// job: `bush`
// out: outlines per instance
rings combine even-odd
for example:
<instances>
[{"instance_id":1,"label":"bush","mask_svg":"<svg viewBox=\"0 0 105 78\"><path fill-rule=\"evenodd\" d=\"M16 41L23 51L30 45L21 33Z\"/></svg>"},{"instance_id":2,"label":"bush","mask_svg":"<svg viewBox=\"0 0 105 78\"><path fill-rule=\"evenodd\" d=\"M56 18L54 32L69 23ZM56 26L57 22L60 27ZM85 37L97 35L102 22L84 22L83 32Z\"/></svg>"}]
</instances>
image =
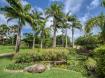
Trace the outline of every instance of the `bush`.
<instances>
[{"instance_id":1,"label":"bush","mask_svg":"<svg viewBox=\"0 0 105 78\"><path fill-rule=\"evenodd\" d=\"M33 65L30 63L31 64L27 63L25 64L10 64L7 66L6 67L7 69L12 70L21 70L28 66Z\"/></svg>"},{"instance_id":2,"label":"bush","mask_svg":"<svg viewBox=\"0 0 105 78\"><path fill-rule=\"evenodd\" d=\"M93 59L89 57L85 62L86 68L90 71L95 71L96 65L96 61Z\"/></svg>"},{"instance_id":3,"label":"bush","mask_svg":"<svg viewBox=\"0 0 105 78\"><path fill-rule=\"evenodd\" d=\"M99 40L97 36L88 35L86 36L82 36L77 39L75 43L78 45L80 45L87 49L92 50L98 46L99 42Z\"/></svg>"},{"instance_id":4,"label":"bush","mask_svg":"<svg viewBox=\"0 0 105 78\"><path fill-rule=\"evenodd\" d=\"M38 50L36 51L38 52L24 53L20 53L15 56L16 63L29 63L39 61L61 61L62 59L66 60L69 52L69 50L65 49L41 49L43 50L40 49Z\"/></svg>"},{"instance_id":5,"label":"bush","mask_svg":"<svg viewBox=\"0 0 105 78\"><path fill-rule=\"evenodd\" d=\"M70 54L68 56L67 62L68 68L69 70L78 71L76 72L81 72L83 74L87 74L87 70L85 68L84 61L88 58L86 56L78 54L77 53L76 49L70 49Z\"/></svg>"},{"instance_id":6,"label":"bush","mask_svg":"<svg viewBox=\"0 0 105 78\"><path fill-rule=\"evenodd\" d=\"M80 72L85 75L87 74L87 70L86 70L83 62L78 60L77 61L75 60L70 60L69 62L68 69L71 70L78 72Z\"/></svg>"},{"instance_id":7,"label":"bush","mask_svg":"<svg viewBox=\"0 0 105 78\"><path fill-rule=\"evenodd\" d=\"M95 50L95 55L97 63L97 70L96 68L97 74L98 74L100 78L104 78L105 76L105 45L104 45L100 47L95 49L94 52Z\"/></svg>"}]
</instances>

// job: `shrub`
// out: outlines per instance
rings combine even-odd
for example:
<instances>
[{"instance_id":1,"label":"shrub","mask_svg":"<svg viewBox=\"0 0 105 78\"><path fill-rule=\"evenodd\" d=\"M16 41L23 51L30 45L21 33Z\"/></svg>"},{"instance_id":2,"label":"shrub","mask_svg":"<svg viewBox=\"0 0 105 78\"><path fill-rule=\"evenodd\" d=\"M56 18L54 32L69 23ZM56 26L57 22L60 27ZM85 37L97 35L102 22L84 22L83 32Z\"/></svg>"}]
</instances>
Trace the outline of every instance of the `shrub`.
<instances>
[{"instance_id":1,"label":"shrub","mask_svg":"<svg viewBox=\"0 0 105 78\"><path fill-rule=\"evenodd\" d=\"M93 59L89 57L85 62L86 68L90 71L95 71L96 65L96 61Z\"/></svg>"},{"instance_id":2,"label":"shrub","mask_svg":"<svg viewBox=\"0 0 105 78\"><path fill-rule=\"evenodd\" d=\"M76 41L75 43L78 45L80 45L87 49L92 50L98 46L99 42L99 40L97 36L93 36L90 34L91 35L83 36L79 37Z\"/></svg>"},{"instance_id":3,"label":"shrub","mask_svg":"<svg viewBox=\"0 0 105 78\"><path fill-rule=\"evenodd\" d=\"M27 63L25 64L10 64L6 66L7 69L12 70L21 70L28 66L33 65L31 63Z\"/></svg>"},{"instance_id":4,"label":"shrub","mask_svg":"<svg viewBox=\"0 0 105 78\"><path fill-rule=\"evenodd\" d=\"M20 53L15 56L16 63L27 63L39 61L59 61L63 59L65 59L66 61L69 51L70 50L64 49L41 49L43 50L40 49L38 50L36 51L38 52L24 53Z\"/></svg>"},{"instance_id":5,"label":"shrub","mask_svg":"<svg viewBox=\"0 0 105 78\"><path fill-rule=\"evenodd\" d=\"M76 61L77 60L73 60L69 61L68 69L71 70L78 72L80 72L85 75L87 74L87 70L86 70L83 62L78 60Z\"/></svg>"},{"instance_id":6,"label":"shrub","mask_svg":"<svg viewBox=\"0 0 105 78\"><path fill-rule=\"evenodd\" d=\"M86 56L78 54L77 53L76 49L70 49L70 54L68 56L67 61L68 69L71 70L75 71L80 72L83 74L87 74L87 70L85 68L84 61L88 58Z\"/></svg>"},{"instance_id":7,"label":"shrub","mask_svg":"<svg viewBox=\"0 0 105 78\"><path fill-rule=\"evenodd\" d=\"M98 74L100 78L104 78L105 76L105 45L101 46L100 47L95 49L94 52L95 50L95 55L97 63L97 70L96 68L97 74Z\"/></svg>"}]
</instances>

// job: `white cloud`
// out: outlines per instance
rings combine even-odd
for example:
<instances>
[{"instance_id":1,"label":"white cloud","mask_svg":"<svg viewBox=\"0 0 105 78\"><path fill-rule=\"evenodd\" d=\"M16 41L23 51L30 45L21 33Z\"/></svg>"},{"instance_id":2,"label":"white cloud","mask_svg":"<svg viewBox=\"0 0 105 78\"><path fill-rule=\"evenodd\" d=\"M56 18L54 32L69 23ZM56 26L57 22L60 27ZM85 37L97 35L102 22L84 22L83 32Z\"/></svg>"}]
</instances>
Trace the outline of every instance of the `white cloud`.
<instances>
[{"instance_id":1,"label":"white cloud","mask_svg":"<svg viewBox=\"0 0 105 78\"><path fill-rule=\"evenodd\" d=\"M21 0L22 5L24 6L28 4L29 3L25 0Z\"/></svg>"},{"instance_id":2,"label":"white cloud","mask_svg":"<svg viewBox=\"0 0 105 78\"><path fill-rule=\"evenodd\" d=\"M97 8L99 5L100 7L100 0L94 0L89 4L91 5L87 6L87 9L90 10Z\"/></svg>"},{"instance_id":3,"label":"white cloud","mask_svg":"<svg viewBox=\"0 0 105 78\"><path fill-rule=\"evenodd\" d=\"M75 13L79 11L84 0L65 0L64 3L64 12L67 13L68 11L72 11L70 12Z\"/></svg>"},{"instance_id":4,"label":"white cloud","mask_svg":"<svg viewBox=\"0 0 105 78\"><path fill-rule=\"evenodd\" d=\"M47 27L51 27L49 26L53 25L53 18L51 17L49 18L48 19L48 20L45 25Z\"/></svg>"},{"instance_id":5,"label":"white cloud","mask_svg":"<svg viewBox=\"0 0 105 78\"><path fill-rule=\"evenodd\" d=\"M88 19L89 19L90 15L89 11L88 13L86 13L83 17L79 18L83 25L84 24L85 24Z\"/></svg>"},{"instance_id":6,"label":"white cloud","mask_svg":"<svg viewBox=\"0 0 105 78\"><path fill-rule=\"evenodd\" d=\"M7 21L4 15L2 14L0 14L0 24L7 24Z\"/></svg>"}]
</instances>

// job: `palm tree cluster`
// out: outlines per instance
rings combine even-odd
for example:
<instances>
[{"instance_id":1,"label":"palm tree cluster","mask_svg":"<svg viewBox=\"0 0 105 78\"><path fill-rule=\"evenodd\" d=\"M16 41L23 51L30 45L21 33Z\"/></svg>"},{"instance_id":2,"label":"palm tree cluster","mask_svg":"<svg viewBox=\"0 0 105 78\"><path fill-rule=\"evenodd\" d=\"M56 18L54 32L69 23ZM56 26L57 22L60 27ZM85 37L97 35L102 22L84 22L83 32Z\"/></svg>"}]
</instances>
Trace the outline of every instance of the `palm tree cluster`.
<instances>
[{"instance_id":1,"label":"palm tree cluster","mask_svg":"<svg viewBox=\"0 0 105 78\"><path fill-rule=\"evenodd\" d=\"M41 37L41 44L40 46L42 49L43 45L43 40L50 31L53 30L53 38L52 47L55 48L56 46L56 34L59 28L60 29L65 32L61 32L66 34L66 43L65 47L67 47L68 46L67 41L68 43L67 36L68 38L67 33L68 29L71 29L72 31L72 46L74 46L74 30L75 28L80 29L82 28L82 26L78 18L73 15L72 14L71 16L69 11L66 15L63 11L63 4L59 4L56 2L52 3L50 7L45 10L45 17L43 17L43 13L40 12L36 10L32 10L31 5L29 4L27 4L23 6L21 2L21 0L5 0L8 2L9 6L2 7L0 10L4 13L7 18L7 22L12 21L10 20L15 20L16 18L16 20L18 24L19 25L14 25L11 29L10 31L14 36L15 32L17 36L16 39L16 52L19 52L21 41L21 32L24 25L25 27L26 23L30 24L31 27L33 32L33 48L34 50L35 43L35 39L36 35L40 35ZM46 27L46 23L48 18L49 18L52 17L53 19L53 25L52 25L48 27ZM7 31L7 30L5 27L2 32L2 29L0 29L0 32L4 33L3 32ZM62 38L62 42L63 44L63 40ZM4 28L5 26L3 25ZM13 45L13 42L12 43Z\"/></svg>"}]
</instances>

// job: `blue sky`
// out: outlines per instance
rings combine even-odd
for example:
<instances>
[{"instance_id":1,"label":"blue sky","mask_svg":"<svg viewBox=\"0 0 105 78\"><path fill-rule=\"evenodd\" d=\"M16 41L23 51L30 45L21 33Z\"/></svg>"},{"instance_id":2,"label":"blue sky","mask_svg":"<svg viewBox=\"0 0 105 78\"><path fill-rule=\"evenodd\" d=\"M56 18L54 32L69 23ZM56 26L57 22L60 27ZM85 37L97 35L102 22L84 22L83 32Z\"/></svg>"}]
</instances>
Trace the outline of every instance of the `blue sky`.
<instances>
[{"instance_id":1,"label":"blue sky","mask_svg":"<svg viewBox=\"0 0 105 78\"><path fill-rule=\"evenodd\" d=\"M100 1L102 0L23 0L22 3L23 5L29 3L31 4L33 8L37 8L38 10L43 12L44 9L50 6L53 1L57 1L65 3L64 4L64 11L65 13L69 11L69 9L72 13L73 14L77 16L79 18L83 25L85 24L86 20L87 20L92 17L99 15L102 11L102 7L100 7ZM0 24L5 23L6 23L6 19L5 19L4 15L0 14ZM30 28L28 25L28 24L23 28L22 32L24 33L25 32L30 32L31 29ZM81 32L77 30L75 30L75 38L81 35L83 35L83 32ZM7 4L5 1L6 0L0 0L0 6L3 6ZM69 33L68 31L69 36L71 36L71 31L69 30L68 29ZM12 21L10 24L16 23L16 21ZM50 22L47 22L47 26L51 25L50 24ZM95 32L99 31L96 27L96 30L93 32L97 33Z\"/></svg>"}]
</instances>

